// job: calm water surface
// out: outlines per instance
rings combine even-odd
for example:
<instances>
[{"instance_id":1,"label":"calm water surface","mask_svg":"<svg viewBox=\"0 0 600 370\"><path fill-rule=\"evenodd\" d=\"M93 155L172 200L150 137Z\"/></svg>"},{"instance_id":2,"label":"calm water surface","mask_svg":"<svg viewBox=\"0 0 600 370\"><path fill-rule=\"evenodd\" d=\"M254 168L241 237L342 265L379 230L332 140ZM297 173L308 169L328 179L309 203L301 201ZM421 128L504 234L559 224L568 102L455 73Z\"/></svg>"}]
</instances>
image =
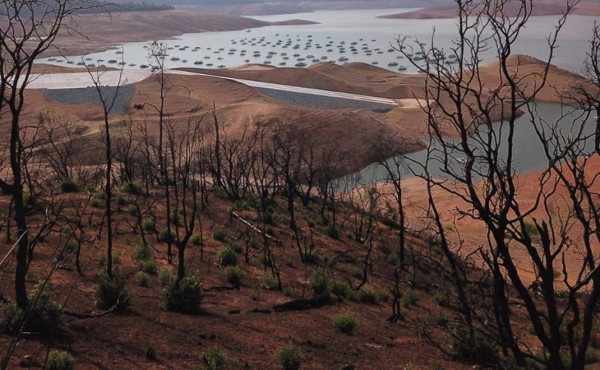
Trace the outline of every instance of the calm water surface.
<instances>
[{"instance_id":1,"label":"calm water surface","mask_svg":"<svg viewBox=\"0 0 600 370\"><path fill-rule=\"evenodd\" d=\"M300 19L319 22L313 25L287 26L272 26L238 31L185 34L172 40L162 40L168 49L168 55L165 59L167 68L194 66L205 68L234 67L248 63L263 63L281 67L307 66L322 61L331 61L341 64L349 62L365 62L396 71L405 67L407 72L415 72L414 68L393 49L400 35L429 42L435 29L435 44L441 48L450 46L456 29L456 19L415 20L382 19L377 16L410 11L412 9L376 9L371 10L320 11L308 13L253 17L260 20L273 21ZM39 61L54 64L75 66L81 64L117 66L120 62L126 68L138 68L152 65L147 42L123 43L115 50L67 58L47 58ZM595 17L572 16L565 26L556 53L555 64L574 72L581 72L582 66ZM538 58L547 58L546 38L554 27L558 17L532 17L515 48L515 52L528 54ZM490 61L495 57L491 54L487 54L484 61Z\"/></svg>"}]
</instances>

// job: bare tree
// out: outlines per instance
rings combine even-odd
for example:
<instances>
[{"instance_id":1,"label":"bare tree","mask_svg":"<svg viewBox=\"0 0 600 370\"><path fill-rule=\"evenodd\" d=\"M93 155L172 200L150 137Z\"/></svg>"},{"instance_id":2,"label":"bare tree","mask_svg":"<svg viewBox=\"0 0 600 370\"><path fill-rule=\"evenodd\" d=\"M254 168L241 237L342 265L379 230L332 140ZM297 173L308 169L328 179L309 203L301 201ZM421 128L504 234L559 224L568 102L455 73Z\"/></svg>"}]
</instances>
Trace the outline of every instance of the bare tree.
<instances>
[{"instance_id":1,"label":"bare tree","mask_svg":"<svg viewBox=\"0 0 600 370\"><path fill-rule=\"evenodd\" d=\"M519 366L525 366L529 360L551 369L583 369L596 307L600 294L600 270L597 266L597 256L591 247L592 239L600 241L598 205L594 200L597 195L597 174L590 173L586 165L590 156L585 144L592 136L587 133L586 114L563 114L558 120L569 119L572 123L569 133L561 131L559 126L540 118L535 99L546 85L559 33L576 1L565 1L566 8L548 39L548 58L532 73L522 68L523 58L513 55L514 46L532 14L533 0L517 0L518 10L516 17L508 17L508 1L486 0L479 4L458 0L458 39L448 49L438 48L433 37L429 45L419 42L411 44L407 38L399 39L397 49L425 74L425 109L431 139L424 178L427 182L430 208L434 213L437 236L450 261L454 259L434 192L455 197L468 206L457 208L458 217L471 219L485 226L487 242L477 250L491 276L494 324L486 327L480 313L471 305L469 315L472 319L465 341L476 344L472 337L478 331L490 333L506 355L510 353ZM547 165L537 180L537 192L528 195L531 203L523 203L515 152L518 121L524 113L536 134L531 139L540 143L547 158ZM516 332L513 301L523 306L543 349L542 353L532 351ZM479 66L485 52L493 52L497 58L497 78L490 83ZM530 285L515 256L515 250L523 250L529 264L535 267L537 279ZM582 262L575 269L567 265L571 246L581 248ZM439 167L446 179L433 178L427 168ZM461 294L461 273L455 272L457 291ZM567 189L568 197L557 196L559 187ZM582 237L574 236L574 229L583 230ZM554 212L559 203L565 213ZM450 140L446 134L451 134L458 139ZM555 280L562 274L561 285Z\"/></svg>"},{"instance_id":2,"label":"bare tree","mask_svg":"<svg viewBox=\"0 0 600 370\"><path fill-rule=\"evenodd\" d=\"M73 32L78 32L67 24L68 19L77 12L98 4L82 0L25 0L21 1L3 1L0 5L1 24L0 29L0 114L10 116L9 160L10 164L10 179L0 181L0 188L7 193L11 194L14 200L14 217L19 237L19 245L17 249L17 263L15 273L15 289L17 305L22 309L26 309L28 302L25 281L27 270L27 253L29 241L27 237L23 237L29 230L24 203L22 154L23 152L21 116L26 102L25 90L33 77L32 72L35 59L51 48L60 31L67 29Z\"/></svg>"}]
</instances>

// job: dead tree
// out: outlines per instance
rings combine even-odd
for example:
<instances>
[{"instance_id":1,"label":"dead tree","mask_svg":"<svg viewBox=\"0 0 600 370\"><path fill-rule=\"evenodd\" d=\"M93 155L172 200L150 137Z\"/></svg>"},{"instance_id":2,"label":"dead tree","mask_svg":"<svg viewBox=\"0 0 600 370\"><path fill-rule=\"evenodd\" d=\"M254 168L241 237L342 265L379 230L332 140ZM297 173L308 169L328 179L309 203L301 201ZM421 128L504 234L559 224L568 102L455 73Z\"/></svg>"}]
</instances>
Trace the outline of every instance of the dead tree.
<instances>
[{"instance_id":1,"label":"dead tree","mask_svg":"<svg viewBox=\"0 0 600 370\"><path fill-rule=\"evenodd\" d=\"M566 9L548 39L549 57L532 73L522 68L523 58L513 55L513 47L524 30L532 13L533 0L522 0L515 2L519 9L515 18L507 15L507 1L487 0L476 6L472 1L458 1L458 38L449 49L438 49L433 38L428 46L423 43L412 44L405 38L399 40L397 49L425 74L425 104L431 141L428 151L428 166L439 166L447 179L440 180L426 174L430 205L434 212L442 247L450 256L452 247L448 242L434 193L440 191L447 196L455 197L467 206L457 208L458 216L485 225L487 241L478 251L491 276L494 325L486 327L473 325L470 330L484 330L493 335L505 355L511 354L519 366L524 366L529 359L551 369L583 369L594 317L593 312L600 296L600 269L597 265L597 256L591 247L592 241L600 241L599 217L597 204L594 199L597 195L597 174L590 174L586 165L591 154L585 150L587 120L575 118L569 135L539 117L535 104L536 98L546 86L558 35L576 1L566 1ZM523 203L519 175L515 169L515 138L518 118L524 113L535 130L537 136L530 139L541 142L548 161L537 181L537 192L526 195L531 202ZM520 339L515 327L512 304L516 300L526 311L534 332L543 349L543 353L534 353ZM515 257L517 248L524 250L528 263L536 268L540 295L532 291ZM497 58L497 79L492 83L487 82L480 67L483 52L491 48ZM575 269L567 267L568 248L575 245L581 249L582 261ZM567 189L568 197L557 196L559 186ZM556 277L560 271L563 286L556 285ZM583 230L581 238L572 233L573 229ZM564 349L569 355L569 366L563 357ZM555 210L558 205L567 213L558 214ZM560 290L565 290L567 300L562 299ZM448 132L459 139L448 140ZM472 318L479 319L477 312L471 311Z\"/></svg>"},{"instance_id":2,"label":"dead tree","mask_svg":"<svg viewBox=\"0 0 600 370\"><path fill-rule=\"evenodd\" d=\"M60 31L69 28L67 20L76 12L98 4L81 0L48 0L44 1L30 0L21 1L5 1L0 4L0 13L2 17L0 29L0 105L0 115L9 117L10 124L9 153L10 170L8 180L0 180L0 187L4 192L13 195L14 217L20 244L17 249L17 261L15 273L15 290L16 302L21 309L26 309L28 304L25 280L27 269L27 253L29 246L28 237L23 237L29 230L24 202L24 180L22 156L23 151L22 138L23 130L22 114L26 101L25 90L33 78L32 72L35 59L51 48ZM73 32L77 32L76 28L71 30Z\"/></svg>"}]
</instances>

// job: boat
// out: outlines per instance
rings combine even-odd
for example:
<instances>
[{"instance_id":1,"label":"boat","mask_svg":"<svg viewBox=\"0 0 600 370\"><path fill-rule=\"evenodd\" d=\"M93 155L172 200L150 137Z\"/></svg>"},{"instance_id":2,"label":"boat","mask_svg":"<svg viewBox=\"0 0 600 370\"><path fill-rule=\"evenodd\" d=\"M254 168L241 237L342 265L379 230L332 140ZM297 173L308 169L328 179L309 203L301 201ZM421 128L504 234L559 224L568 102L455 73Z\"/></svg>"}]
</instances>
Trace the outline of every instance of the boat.
<instances>
[{"instance_id":1,"label":"boat","mask_svg":"<svg viewBox=\"0 0 600 370\"><path fill-rule=\"evenodd\" d=\"M398 63L396 62L392 62L388 63L389 68L390 67L393 67L398 66Z\"/></svg>"},{"instance_id":2,"label":"boat","mask_svg":"<svg viewBox=\"0 0 600 370\"><path fill-rule=\"evenodd\" d=\"M303 62L299 62L295 64L295 67L306 67L307 65L307 64Z\"/></svg>"}]
</instances>

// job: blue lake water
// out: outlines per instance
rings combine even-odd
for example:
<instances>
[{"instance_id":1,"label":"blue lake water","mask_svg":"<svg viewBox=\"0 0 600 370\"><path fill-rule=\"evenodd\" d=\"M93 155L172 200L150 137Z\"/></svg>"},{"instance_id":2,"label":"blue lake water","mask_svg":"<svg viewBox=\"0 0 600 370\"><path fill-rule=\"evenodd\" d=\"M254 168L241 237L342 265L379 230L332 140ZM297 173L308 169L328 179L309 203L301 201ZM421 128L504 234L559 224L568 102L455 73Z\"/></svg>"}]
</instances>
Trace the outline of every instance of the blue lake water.
<instances>
[{"instance_id":1,"label":"blue lake water","mask_svg":"<svg viewBox=\"0 0 600 370\"><path fill-rule=\"evenodd\" d=\"M371 63L397 72L404 65L408 73L416 70L393 49L400 35L429 42L435 29L435 44L441 48L450 46L456 30L456 19L409 20L376 18L383 15L405 12L412 9L376 9L369 10L321 11L306 13L251 17L259 20L274 21L301 19L319 23L310 25L270 26L238 31L185 34L170 40L163 40L168 52L165 62L167 68L188 67L214 68L239 66L248 63L258 63L281 67L308 66L317 62L330 61L340 64L351 62ZM120 44L117 49L81 56L50 58L41 59L40 62L74 66L81 63L116 67L121 63L126 68L137 68L151 66L153 62L149 55L149 41ZM555 64L572 71L580 73L588 46L587 40L592 28L595 17L572 16L564 27L555 59ZM515 52L528 54L538 58L545 58L548 53L545 40L554 27L558 17L532 17L515 48ZM493 60L494 55L487 53L484 62Z\"/></svg>"}]
</instances>

